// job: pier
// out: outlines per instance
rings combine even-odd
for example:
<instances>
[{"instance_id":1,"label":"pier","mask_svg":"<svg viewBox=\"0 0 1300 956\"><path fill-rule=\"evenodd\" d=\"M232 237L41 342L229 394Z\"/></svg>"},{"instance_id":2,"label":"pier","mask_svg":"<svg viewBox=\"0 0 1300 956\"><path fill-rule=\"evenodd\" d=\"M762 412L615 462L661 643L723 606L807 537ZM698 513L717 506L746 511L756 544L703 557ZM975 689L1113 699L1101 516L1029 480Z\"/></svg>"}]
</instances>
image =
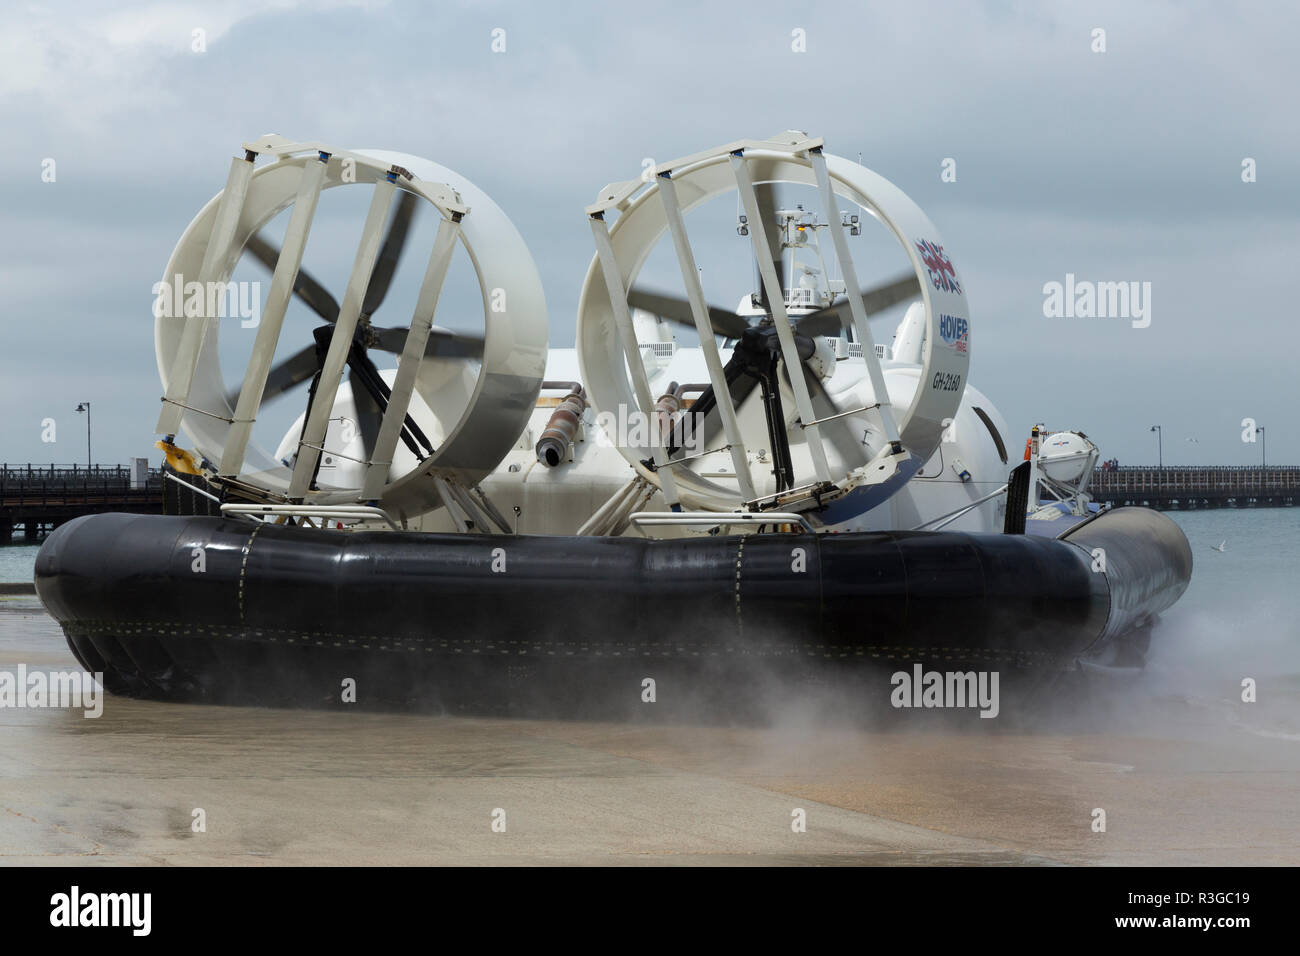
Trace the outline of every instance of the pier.
<instances>
[{"instance_id":1,"label":"pier","mask_svg":"<svg viewBox=\"0 0 1300 956\"><path fill-rule=\"evenodd\" d=\"M22 539L35 542L62 523L83 514L109 512L163 514L163 475L160 468L150 468L143 475L124 465L97 466L71 465L24 465L0 464L0 544L10 542L21 527ZM1123 466L1116 469L1095 469L1088 490L1093 500L1118 506L1131 505L1166 510L1187 510L1207 508L1290 507L1300 502L1300 466L1191 466L1139 467Z\"/></svg>"},{"instance_id":2,"label":"pier","mask_svg":"<svg viewBox=\"0 0 1300 956\"><path fill-rule=\"evenodd\" d=\"M1163 510L1189 510L1203 508L1290 507L1300 501L1300 466L1190 466L1138 467L1122 466L1115 469L1095 469L1087 490L1093 500L1118 506L1126 505L1143 506Z\"/></svg>"},{"instance_id":3,"label":"pier","mask_svg":"<svg viewBox=\"0 0 1300 956\"><path fill-rule=\"evenodd\" d=\"M126 466L113 466L0 464L0 544L9 543L20 526L24 540L35 542L62 523L84 514L109 512L162 513L162 471L152 467L142 474Z\"/></svg>"}]
</instances>

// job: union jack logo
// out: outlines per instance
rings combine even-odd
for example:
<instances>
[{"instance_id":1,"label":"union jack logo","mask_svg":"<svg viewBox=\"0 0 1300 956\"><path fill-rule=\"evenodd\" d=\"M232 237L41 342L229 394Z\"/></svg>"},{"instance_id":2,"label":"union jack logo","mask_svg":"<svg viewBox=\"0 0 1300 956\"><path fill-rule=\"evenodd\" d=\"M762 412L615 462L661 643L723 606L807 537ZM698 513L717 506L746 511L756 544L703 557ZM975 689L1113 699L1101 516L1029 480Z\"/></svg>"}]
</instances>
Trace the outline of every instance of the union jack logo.
<instances>
[{"instance_id":1,"label":"union jack logo","mask_svg":"<svg viewBox=\"0 0 1300 956\"><path fill-rule=\"evenodd\" d=\"M941 246L923 239L914 242L921 259L928 269L930 279L935 289L962 295L962 288L956 277L955 268Z\"/></svg>"}]
</instances>

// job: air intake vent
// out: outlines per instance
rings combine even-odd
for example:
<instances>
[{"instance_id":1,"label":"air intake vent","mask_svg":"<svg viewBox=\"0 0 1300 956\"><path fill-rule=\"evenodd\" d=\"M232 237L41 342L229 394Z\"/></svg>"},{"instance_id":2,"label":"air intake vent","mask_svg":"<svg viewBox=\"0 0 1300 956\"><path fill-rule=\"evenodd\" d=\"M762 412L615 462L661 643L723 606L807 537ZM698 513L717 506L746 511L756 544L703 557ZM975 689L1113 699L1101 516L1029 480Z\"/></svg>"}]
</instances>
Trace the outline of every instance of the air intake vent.
<instances>
[{"instance_id":1,"label":"air intake vent","mask_svg":"<svg viewBox=\"0 0 1300 956\"><path fill-rule=\"evenodd\" d=\"M892 357L889 347L883 344L876 344L874 347L877 358L883 360L891 359ZM861 343L854 342L848 344L848 355L852 358L861 358L863 354Z\"/></svg>"}]
</instances>

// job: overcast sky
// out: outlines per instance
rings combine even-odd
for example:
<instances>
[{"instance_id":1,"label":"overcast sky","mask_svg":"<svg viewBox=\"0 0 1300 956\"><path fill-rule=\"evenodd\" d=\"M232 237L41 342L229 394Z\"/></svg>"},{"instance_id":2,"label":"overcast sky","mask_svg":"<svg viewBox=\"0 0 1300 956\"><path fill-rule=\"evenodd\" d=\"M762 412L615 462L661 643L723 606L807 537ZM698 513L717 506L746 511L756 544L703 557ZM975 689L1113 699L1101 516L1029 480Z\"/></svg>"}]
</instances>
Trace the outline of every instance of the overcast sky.
<instances>
[{"instance_id":1,"label":"overcast sky","mask_svg":"<svg viewBox=\"0 0 1300 956\"><path fill-rule=\"evenodd\" d=\"M548 300L552 346L571 346L578 293L594 249L582 210L603 184L638 176L643 157L668 158L793 127L825 137L829 151L856 158L905 189L935 221L963 277L972 314L972 378L1020 434L1036 421L1085 431L1122 463L1155 463L1154 423L1163 425L1165 463L1259 463L1261 446L1241 442L1243 418L1265 425L1271 463L1300 463L1294 364L1300 345L1294 301L1300 255L1300 154L1296 6L1282 3L680 3L286 3L114 3L52 3L9 6L0 35L0 288L4 295L0 352L0 461L85 461L85 424L74 405L91 400L97 462L151 455L160 390L153 351L152 289L185 225L222 184L237 145L262 133L416 153L459 171L491 195L519 227L538 261ZM1150 327L1117 318L1044 318L1044 285L1072 274L1082 280L1151 282ZM306 264L340 296L356 245L311 245ZM726 229L700 241L714 256L744 256ZM57 443L42 443L42 419L57 421ZM956 160L956 182L940 180L944 158ZM492 29L505 29L506 52L492 52ZM717 295L726 306L746 291L742 283ZM1257 182L1242 182L1244 159L1255 160ZM793 30L805 30L807 52L792 51ZM53 158L56 181L42 182L43 160ZM194 29L206 31L206 51L193 51ZM1096 28L1105 30L1105 52L1094 52Z\"/></svg>"}]
</instances>

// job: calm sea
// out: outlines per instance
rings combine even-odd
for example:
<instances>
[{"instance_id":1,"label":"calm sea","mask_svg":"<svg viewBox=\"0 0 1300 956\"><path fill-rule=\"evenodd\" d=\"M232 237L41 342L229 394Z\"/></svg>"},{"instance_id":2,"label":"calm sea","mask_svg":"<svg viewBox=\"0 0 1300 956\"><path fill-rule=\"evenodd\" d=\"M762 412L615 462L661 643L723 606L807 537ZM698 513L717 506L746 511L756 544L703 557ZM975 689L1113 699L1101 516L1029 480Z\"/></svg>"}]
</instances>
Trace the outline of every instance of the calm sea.
<instances>
[{"instance_id":1,"label":"calm sea","mask_svg":"<svg viewBox=\"0 0 1300 956\"><path fill-rule=\"evenodd\" d=\"M0 583L30 582L33 578L33 572L36 555L39 550L39 545L18 544L0 545Z\"/></svg>"},{"instance_id":2,"label":"calm sea","mask_svg":"<svg viewBox=\"0 0 1300 956\"><path fill-rule=\"evenodd\" d=\"M1256 735L1300 743L1300 508L1277 509L1224 509L1170 514L1184 530L1193 549L1194 569L1189 589L1176 605L1164 613L1153 633L1144 676L1147 691L1180 700L1191 709L1202 709ZM1257 683L1257 707L1241 708L1242 682L1247 678Z\"/></svg>"}]
</instances>

